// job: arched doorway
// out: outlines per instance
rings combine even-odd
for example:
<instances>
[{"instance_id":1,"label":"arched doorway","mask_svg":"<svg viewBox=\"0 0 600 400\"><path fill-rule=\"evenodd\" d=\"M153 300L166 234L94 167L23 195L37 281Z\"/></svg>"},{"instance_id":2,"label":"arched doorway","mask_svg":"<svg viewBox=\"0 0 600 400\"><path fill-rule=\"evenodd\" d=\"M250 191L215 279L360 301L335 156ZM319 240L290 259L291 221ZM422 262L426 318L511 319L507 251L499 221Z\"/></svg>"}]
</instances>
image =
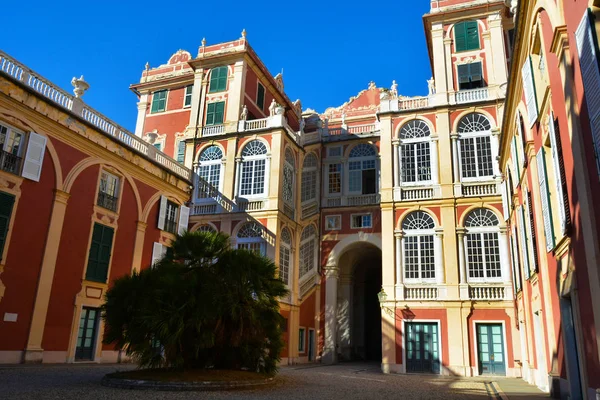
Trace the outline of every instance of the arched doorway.
<instances>
[{"instance_id":1,"label":"arched doorway","mask_svg":"<svg viewBox=\"0 0 600 400\"><path fill-rule=\"evenodd\" d=\"M327 275L326 288L325 321L325 346L323 356L323 363L334 363L338 361L360 360L381 361L382 357L382 334L381 311L378 300L377 293L381 290L382 276L382 268L381 251L379 245L379 237L376 241L357 240L337 244L345 246L333 249L334 257L330 257L330 265L326 270Z\"/></svg>"}]
</instances>

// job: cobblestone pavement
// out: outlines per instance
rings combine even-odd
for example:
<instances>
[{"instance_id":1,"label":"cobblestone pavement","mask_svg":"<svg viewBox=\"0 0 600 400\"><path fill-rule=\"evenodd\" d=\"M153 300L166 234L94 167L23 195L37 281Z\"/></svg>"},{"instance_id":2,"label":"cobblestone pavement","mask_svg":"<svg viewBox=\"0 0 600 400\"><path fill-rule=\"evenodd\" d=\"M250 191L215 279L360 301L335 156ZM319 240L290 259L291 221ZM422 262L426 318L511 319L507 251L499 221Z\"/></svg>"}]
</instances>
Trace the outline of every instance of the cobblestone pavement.
<instances>
[{"instance_id":1,"label":"cobblestone pavement","mask_svg":"<svg viewBox=\"0 0 600 400\"><path fill-rule=\"evenodd\" d=\"M484 380L468 379L422 375L385 375L380 373L378 364L368 364L351 363L332 366L313 365L282 367L276 384L265 388L225 392L164 392L114 389L101 386L100 381L105 373L134 368L129 365L76 365L0 366L0 399L18 400L23 399L75 399L79 400L124 399L132 400L173 399L279 399L292 400L341 399L345 400L358 399L412 399L435 400L471 399L480 400L489 398Z\"/></svg>"}]
</instances>

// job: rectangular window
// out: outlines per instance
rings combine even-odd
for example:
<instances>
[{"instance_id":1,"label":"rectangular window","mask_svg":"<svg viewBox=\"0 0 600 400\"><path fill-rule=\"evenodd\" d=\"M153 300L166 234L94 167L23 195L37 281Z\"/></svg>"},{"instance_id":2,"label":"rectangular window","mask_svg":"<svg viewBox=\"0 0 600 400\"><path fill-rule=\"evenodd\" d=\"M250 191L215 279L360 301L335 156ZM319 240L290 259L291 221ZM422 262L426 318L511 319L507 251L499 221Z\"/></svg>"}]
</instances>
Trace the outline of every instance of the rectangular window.
<instances>
[{"instance_id":1,"label":"rectangular window","mask_svg":"<svg viewBox=\"0 0 600 400\"><path fill-rule=\"evenodd\" d=\"M225 102L215 102L213 103L209 103L207 107L206 125L218 125L223 123L224 119L224 112Z\"/></svg>"},{"instance_id":2,"label":"rectangular window","mask_svg":"<svg viewBox=\"0 0 600 400\"><path fill-rule=\"evenodd\" d=\"M370 213L368 214L353 214L351 217L351 228L355 229L360 228L371 228L372 226L372 217Z\"/></svg>"},{"instance_id":3,"label":"rectangular window","mask_svg":"<svg viewBox=\"0 0 600 400\"><path fill-rule=\"evenodd\" d=\"M0 147L1 151L0 160L0 169L15 174L19 174L22 158L22 149L24 142L24 133L7 126L0 125Z\"/></svg>"},{"instance_id":4,"label":"rectangular window","mask_svg":"<svg viewBox=\"0 0 600 400\"><path fill-rule=\"evenodd\" d=\"M113 211L117 211L118 206L119 186L119 177L116 176L105 171L102 171L101 175L99 191L97 204L102 207Z\"/></svg>"},{"instance_id":5,"label":"rectangular window","mask_svg":"<svg viewBox=\"0 0 600 400\"><path fill-rule=\"evenodd\" d=\"M256 102L257 106L262 110L264 109L265 89L264 86L260 83L258 83L257 93Z\"/></svg>"},{"instance_id":6,"label":"rectangular window","mask_svg":"<svg viewBox=\"0 0 600 400\"><path fill-rule=\"evenodd\" d=\"M548 182L546 170L545 155L544 147L541 147L536 157L537 161L538 180L540 189L540 194L544 226L544 230L546 241L546 249L549 253L554 247L554 237L552 219L552 209L550 200Z\"/></svg>"},{"instance_id":7,"label":"rectangular window","mask_svg":"<svg viewBox=\"0 0 600 400\"><path fill-rule=\"evenodd\" d=\"M97 330L99 324L100 310L95 308L83 307L81 312L75 355L75 361L93 360L96 346Z\"/></svg>"},{"instance_id":8,"label":"rectangular window","mask_svg":"<svg viewBox=\"0 0 600 400\"><path fill-rule=\"evenodd\" d=\"M305 330L304 328L300 328L299 331L299 341L298 350L300 353L304 353L305 351Z\"/></svg>"},{"instance_id":9,"label":"rectangular window","mask_svg":"<svg viewBox=\"0 0 600 400\"><path fill-rule=\"evenodd\" d=\"M566 179L564 169L564 162L562 152L562 148L558 120L555 121L553 111L550 114L550 119L548 124L551 147L554 174L555 178L559 214L560 220L561 234L566 234L571 221L570 213L570 209L566 184Z\"/></svg>"},{"instance_id":10,"label":"rectangular window","mask_svg":"<svg viewBox=\"0 0 600 400\"><path fill-rule=\"evenodd\" d=\"M184 162L185 156L185 149L186 143L184 139L182 139L178 142L177 149L177 156L176 158L177 162L182 163Z\"/></svg>"},{"instance_id":11,"label":"rectangular window","mask_svg":"<svg viewBox=\"0 0 600 400\"><path fill-rule=\"evenodd\" d=\"M193 85L189 85L185 87L184 106L184 107L188 107L191 106L192 102L192 97Z\"/></svg>"},{"instance_id":12,"label":"rectangular window","mask_svg":"<svg viewBox=\"0 0 600 400\"><path fill-rule=\"evenodd\" d=\"M8 233L15 197L12 195L2 192L0 192L0 260L4 259L3 255L4 251L5 244Z\"/></svg>"},{"instance_id":13,"label":"rectangular window","mask_svg":"<svg viewBox=\"0 0 600 400\"><path fill-rule=\"evenodd\" d=\"M302 174L301 193L301 201L303 202L315 199L316 197L317 174L317 170L308 170L310 171L303 170Z\"/></svg>"},{"instance_id":14,"label":"rectangular window","mask_svg":"<svg viewBox=\"0 0 600 400\"><path fill-rule=\"evenodd\" d=\"M484 86L484 83L482 71L482 62L474 62L467 64L462 64L457 66L458 76L459 90L465 90L479 88Z\"/></svg>"},{"instance_id":15,"label":"rectangular window","mask_svg":"<svg viewBox=\"0 0 600 400\"><path fill-rule=\"evenodd\" d=\"M227 86L228 66L223 66L221 67L213 68L210 73L210 80L209 93L220 92L226 90Z\"/></svg>"},{"instance_id":16,"label":"rectangular window","mask_svg":"<svg viewBox=\"0 0 600 400\"><path fill-rule=\"evenodd\" d=\"M326 230L340 230L341 228L341 216L339 215L335 215L331 216L327 216L326 219Z\"/></svg>"},{"instance_id":17,"label":"rectangular window","mask_svg":"<svg viewBox=\"0 0 600 400\"><path fill-rule=\"evenodd\" d=\"M522 74L523 88L530 128L537 121L538 117L538 108L536 90L534 79L531 56L529 56L522 67Z\"/></svg>"},{"instance_id":18,"label":"rectangular window","mask_svg":"<svg viewBox=\"0 0 600 400\"><path fill-rule=\"evenodd\" d=\"M178 222L177 219L178 209L178 205L170 201L167 201L165 219L165 226L164 230L173 234L177 233Z\"/></svg>"},{"instance_id":19,"label":"rectangular window","mask_svg":"<svg viewBox=\"0 0 600 400\"><path fill-rule=\"evenodd\" d=\"M336 194L341 193L341 164L329 164L328 169L328 192L331 194Z\"/></svg>"},{"instance_id":20,"label":"rectangular window","mask_svg":"<svg viewBox=\"0 0 600 400\"><path fill-rule=\"evenodd\" d=\"M161 90L153 93L152 98L151 113L164 112L166 109L167 94L168 90Z\"/></svg>"},{"instance_id":21,"label":"rectangular window","mask_svg":"<svg viewBox=\"0 0 600 400\"><path fill-rule=\"evenodd\" d=\"M454 28L455 42L455 46L456 52L466 51L471 50L475 50L480 48L480 42L479 38L477 21L467 21L456 24Z\"/></svg>"},{"instance_id":22,"label":"rectangular window","mask_svg":"<svg viewBox=\"0 0 600 400\"><path fill-rule=\"evenodd\" d=\"M459 142L461 151L461 166L462 178L492 177L493 173L493 161L491 151L491 142L489 136L483 136L481 137L473 137L461 138Z\"/></svg>"},{"instance_id":23,"label":"rectangular window","mask_svg":"<svg viewBox=\"0 0 600 400\"><path fill-rule=\"evenodd\" d=\"M109 265L112 248L114 229L110 227L95 223L93 229L86 273L86 280L105 283L107 279Z\"/></svg>"},{"instance_id":24,"label":"rectangular window","mask_svg":"<svg viewBox=\"0 0 600 400\"><path fill-rule=\"evenodd\" d=\"M526 235L525 216L525 212L523 206L519 206L518 214L519 220L519 231L521 250L523 265L522 263L523 274L526 281L530 278L530 262L529 257L528 238Z\"/></svg>"}]
</instances>

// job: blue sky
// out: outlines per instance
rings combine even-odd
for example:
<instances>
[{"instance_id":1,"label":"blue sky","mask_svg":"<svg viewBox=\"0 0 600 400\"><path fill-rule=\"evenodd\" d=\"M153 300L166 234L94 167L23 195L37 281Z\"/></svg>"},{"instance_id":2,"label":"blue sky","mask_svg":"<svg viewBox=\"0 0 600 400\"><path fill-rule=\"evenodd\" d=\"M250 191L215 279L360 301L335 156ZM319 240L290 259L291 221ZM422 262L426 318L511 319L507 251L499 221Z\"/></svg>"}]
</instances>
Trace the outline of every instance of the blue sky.
<instances>
[{"instance_id":1,"label":"blue sky","mask_svg":"<svg viewBox=\"0 0 600 400\"><path fill-rule=\"evenodd\" d=\"M431 74L421 16L429 10L429 0L388 2L384 5L365 2L359 4L319 1L255 3L250 1L217 2L197 1L168 2L152 0L109 0L98 2L32 0L26 3L8 1L3 4L3 36L1 49L54 83L71 92L70 78L83 74L91 86L84 98L87 103L126 128L134 131L137 112L136 97L129 89L130 84L138 82L146 61L153 67L166 63L172 53L181 48L195 55L203 37L211 44L237 39L244 27L247 31L247 39L273 74L284 70L285 91L292 100L300 98L304 106L321 112L330 106L338 106L366 87L371 79L380 87L389 87L393 79L397 80L399 92L404 95L423 95L427 93L427 80Z\"/></svg>"}]
</instances>

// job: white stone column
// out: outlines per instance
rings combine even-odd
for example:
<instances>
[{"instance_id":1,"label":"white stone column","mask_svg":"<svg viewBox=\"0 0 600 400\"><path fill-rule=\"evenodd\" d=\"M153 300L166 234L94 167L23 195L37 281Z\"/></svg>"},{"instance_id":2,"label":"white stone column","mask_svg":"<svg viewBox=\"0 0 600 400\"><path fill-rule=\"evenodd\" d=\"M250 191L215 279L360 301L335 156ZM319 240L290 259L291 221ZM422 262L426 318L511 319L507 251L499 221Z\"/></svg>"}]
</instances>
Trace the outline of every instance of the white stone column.
<instances>
[{"instance_id":1,"label":"white stone column","mask_svg":"<svg viewBox=\"0 0 600 400\"><path fill-rule=\"evenodd\" d=\"M452 148L453 170L454 195L459 198L462 194L461 181L460 168L459 145L459 136L455 133L451 133Z\"/></svg>"},{"instance_id":2,"label":"white stone column","mask_svg":"<svg viewBox=\"0 0 600 400\"><path fill-rule=\"evenodd\" d=\"M495 177L501 177L501 173L499 167L499 144L500 128L494 128L491 132L490 142L491 148L493 167L493 172Z\"/></svg>"},{"instance_id":3,"label":"white stone column","mask_svg":"<svg viewBox=\"0 0 600 400\"><path fill-rule=\"evenodd\" d=\"M397 300L404 300L404 290L403 279L404 277L402 267L402 261L403 263L402 254L403 246L404 242L403 238L404 236L402 231L398 230L394 232L395 240L395 261L396 283L395 287L396 297Z\"/></svg>"},{"instance_id":4,"label":"white stone column","mask_svg":"<svg viewBox=\"0 0 600 400\"><path fill-rule=\"evenodd\" d=\"M502 226L504 227L500 227L499 240L500 261L501 265L501 272L503 280L505 284L505 300L513 300L513 289L512 280L513 278L511 274L509 250L508 245L508 231L506 226Z\"/></svg>"},{"instance_id":5,"label":"white stone column","mask_svg":"<svg viewBox=\"0 0 600 400\"><path fill-rule=\"evenodd\" d=\"M469 297L467 279L466 263L465 246L465 239L466 229L462 227L458 227L456 230L458 238L458 245L460 277L460 283L459 287L460 295L460 299L467 300Z\"/></svg>"},{"instance_id":6,"label":"white stone column","mask_svg":"<svg viewBox=\"0 0 600 400\"><path fill-rule=\"evenodd\" d=\"M400 185L400 172L401 170L399 162L399 140L395 138L392 142L393 148L393 164L394 162L393 169L394 173L393 174L393 181L394 189L396 190Z\"/></svg>"},{"instance_id":7,"label":"white stone column","mask_svg":"<svg viewBox=\"0 0 600 400\"><path fill-rule=\"evenodd\" d=\"M227 106L226 113L224 117L224 121L238 121L240 115L242 106L244 102L243 86L244 70L244 61L238 61L234 64L232 78L229 78L229 86Z\"/></svg>"},{"instance_id":8,"label":"white stone column","mask_svg":"<svg viewBox=\"0 0 600 400\"><path fill-rule=\"evenodd\" d=\"M264 193L265 197L271 197L270 188L271 188L270 179L270 175L271 169L270 171L271 163L271 153L268 153L266 157L265 166L265 182ZM276 193L272 195L276 197L279 195Z\"/></svg>"},{"instance_id":9,"label":"white stone column","mask_svg":"<svg viewBox=\"0 0 600 400\"><path fill-rule=\"evenodd\" d=\"M434 76L436 93L443 93L447 92L446 62L444 48L444 31L442 22L437 22L432 25L431 32L433 63L433 72Z\"/></svg>"},{"instance_id":10,"label":"white stone column","mask_svg":"<svg viewBox=\"0 0 600 400\"><path fill-rule=\"evenodd\" d=\"M450 92L454 92L454 78L452 58L452 40L450 37L446 37L443 42L444 44L445 59L447 79L447 89L446 91ZM447 97L446 100L447 102Z\"/></svg>"},{"instance_id":11,"label":"white stone column","mask_svg":"<svg viewBox=\"0 0 600 400\"><path fill-rule=\"evenodd\" d=\"M332 364L337 362L337 298L339 270L336 266L325 266L326 288L325 311L325 321L324 344L322 362L326 364Z\"/></svg>"},{"instance_id":12,"label":"white stone column","mask_svg":"<svg viewBox=\"0 0 600 400\"><path fill-rule=\"evenodd\" d=\"M443 245L443 228L435 228L434 246L435 258L435 262L436 284L443 284L446 280L445 278L444 261L442 243Z\"/></svg>"},{"instance_id":13,"label":"white stone column","mask_svg":"<svg viewBox=\"0 0 600 400\"><path fill-rule=\"evenodd\" d=\"M430 150L431 177L433 184L435 185L439 184L439 165L438 158L439 160L438 154L439 150L438 147L439 135L431 135Z\"/></svg>"},{"instance_id":14,"label":"white stone column","mask_svg":"<svg viewBox=\"0 0 600 400\"><path fill-rule=\"evenodd\" d=\"M189 127L195 129L197 126L202 124L202 114L204 99L204 89L203 85L204 71L200 69L194 72L194 80L192 92L192 103L190 113Z\"/></svg>"},{"instance_id":15,"label":"white stone column","mask_svg":"<svg viewBox=\"0 0 600 400\"><path fill-rule=\"evenodd\" d=\"M241 174L241 168L242 158L240 157L236 157L235 160L235 183L233 197L234 199L239 197L240 196Z\"/></svg>"},{"instance_id":16,"label":"white stone column","mask_svg":"<svg viewBox=\"0 0 600 400\"><path fill-rule=\"evenodd\" d=\"M148 93L140 95L140 100L137 104L138 109L138 113L136 122L135 135L141 138L143 135L143 130L145 122L145 118L148 106L149 105L148 100Z\"/></svg>"},{"instance_id":17,"label":"white stone column","mask_svg":"<svg viewBox=\"0 0 600 400\"><path fill-rule=\"evenodd\" d=\"M502 25L502 17L499 12L488 16L488 23L490 34L490 40L492 47L492 52L494 55L495 62L493 64L495 76L496 84L500 85L507 82L507 75L508 75L505 51L504 31Z\"/></svg>"}]
</instances>

